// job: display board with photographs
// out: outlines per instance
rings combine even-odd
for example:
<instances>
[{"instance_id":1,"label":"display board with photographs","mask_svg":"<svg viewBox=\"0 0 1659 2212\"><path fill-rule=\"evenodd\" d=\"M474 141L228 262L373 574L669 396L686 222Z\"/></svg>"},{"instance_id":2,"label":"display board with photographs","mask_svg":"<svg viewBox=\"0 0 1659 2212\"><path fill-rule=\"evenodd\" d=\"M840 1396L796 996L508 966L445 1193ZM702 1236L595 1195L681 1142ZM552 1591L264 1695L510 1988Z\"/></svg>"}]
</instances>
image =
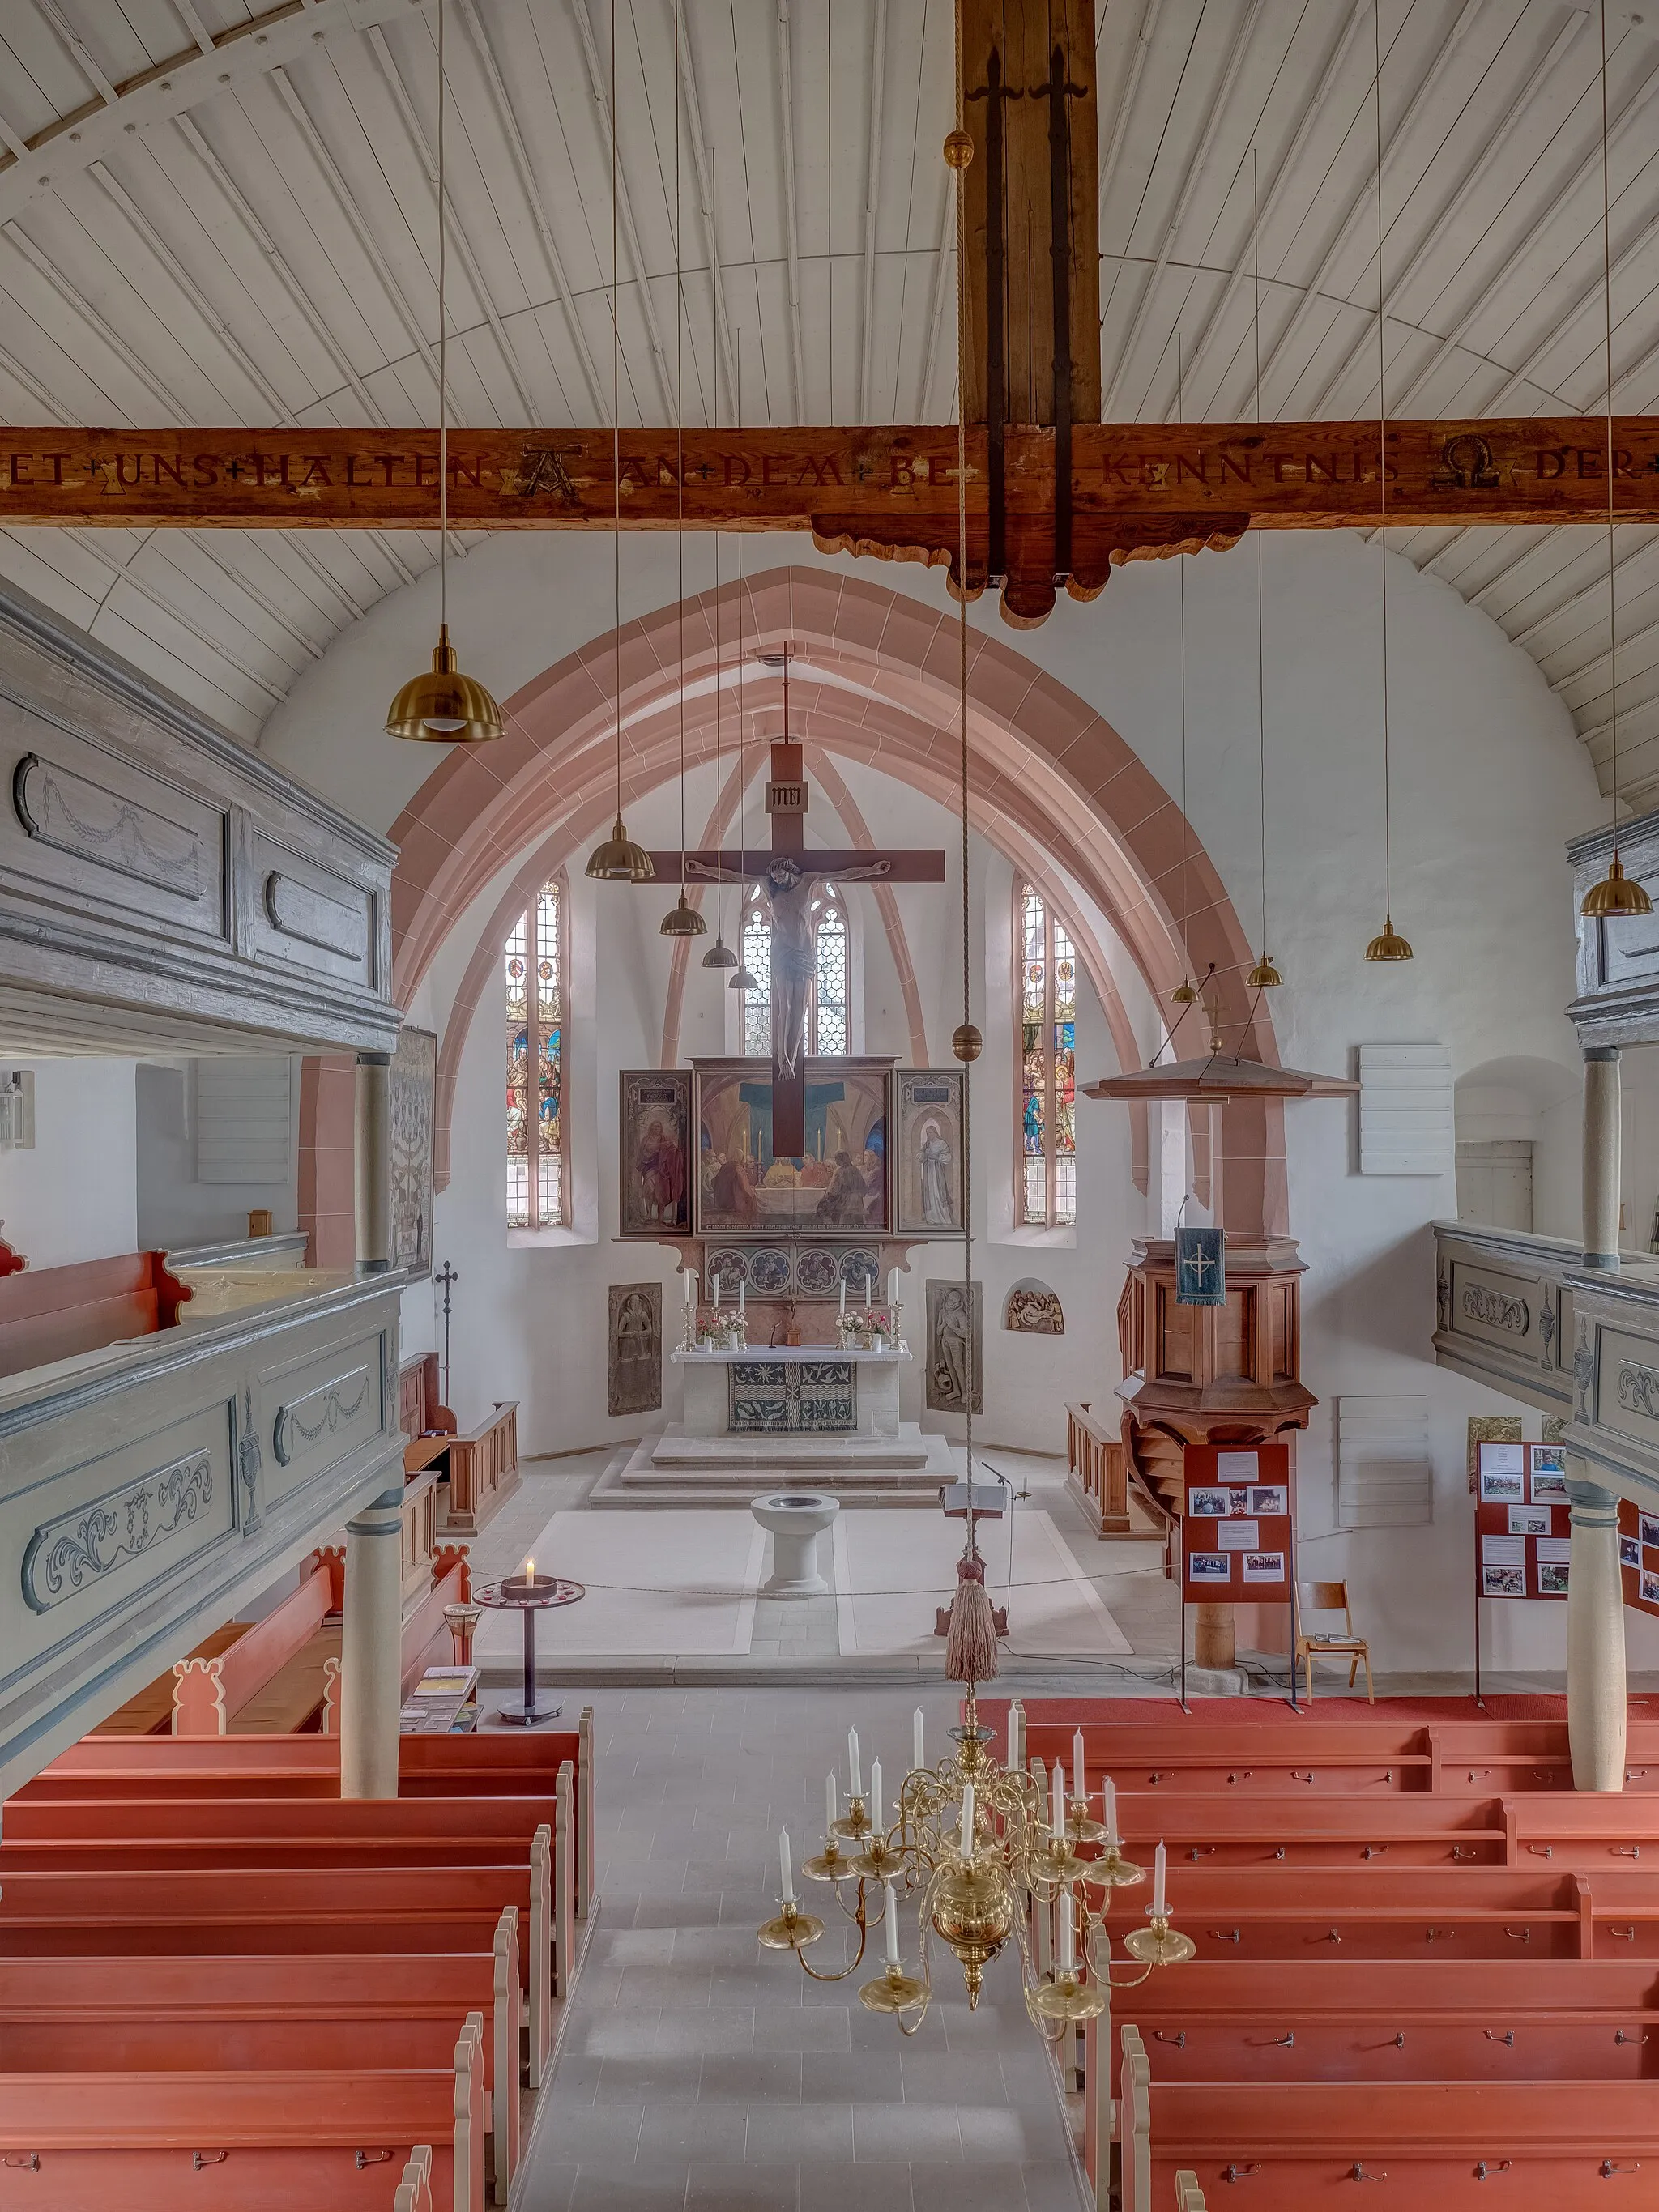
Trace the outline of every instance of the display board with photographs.
<instances>
[{"instance_id":1,"label":"display board with photographs","mask_svg":"<svg viewBox=\"0 0 1659 2212\"><path fill-rule=\"evenodd\" d=\"M1477 1595L1486 1600L1566 1598L1570 1559L1570 1507L1565 1487L1565 1452L1561 1444L1488 1441L1477 1445L1477 1510L1475 1566Z\"/></svg>"},{"instance_id":2,"label":"display board with photographs","mask_svg":"<svg viewBox=\"0 0 1659 2212\"><path fill-rule=\"evenodd\" d=\"M1650 1511L1629 1500L1620 1500L1619 1510L1619 1548L1624 1602L1632 1608L1659 1616L1659 1512Z\"/></svg>"},{"instance_id":3,"label":"display board with photographs","mask_svg":"<svg viewBox=\"0 0 1659 2212\"><path fill-rule=\"evenodd\" d=\"M1293 1574L1293 1487L1289 1447L1282 1443L1235 1448L1188 1445L1185 1450L1185 1509L1182 1519L1182 1601L1290 1602Z\"/></svg>"}]
</instances>

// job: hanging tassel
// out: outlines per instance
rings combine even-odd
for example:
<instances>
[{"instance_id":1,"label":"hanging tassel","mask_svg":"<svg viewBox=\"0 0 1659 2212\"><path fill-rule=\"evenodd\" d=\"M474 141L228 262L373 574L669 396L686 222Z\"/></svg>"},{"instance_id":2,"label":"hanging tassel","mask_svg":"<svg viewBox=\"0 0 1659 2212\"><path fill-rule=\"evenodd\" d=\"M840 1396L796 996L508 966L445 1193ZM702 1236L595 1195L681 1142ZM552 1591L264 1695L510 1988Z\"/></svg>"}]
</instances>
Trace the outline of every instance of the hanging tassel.
<instances>
[{"instance_id":1,"label":"hanging tassel","mask_svg":"<svg viewBox=\"0 0 1659 2212\"><path fill-rule=\"evenodd\" d=\"M984 1583L984 1564L975 1553L968 1553L957 1562L958 1586L951 1606L945 1656L946 1678L971 1686L994 1680L999 1669L994 1609Z\"/></svg>"}]
</instances>

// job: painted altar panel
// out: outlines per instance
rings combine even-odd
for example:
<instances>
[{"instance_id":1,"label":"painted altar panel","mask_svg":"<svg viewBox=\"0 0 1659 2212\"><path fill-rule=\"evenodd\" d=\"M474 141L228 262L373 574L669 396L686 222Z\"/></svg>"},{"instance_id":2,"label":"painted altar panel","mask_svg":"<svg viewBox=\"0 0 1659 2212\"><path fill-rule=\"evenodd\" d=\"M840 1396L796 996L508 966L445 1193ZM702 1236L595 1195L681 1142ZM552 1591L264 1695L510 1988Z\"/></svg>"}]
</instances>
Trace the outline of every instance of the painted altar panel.
<instances>
[{"instance_id":1,"label":"painted altar panel","mask_svg":"<svg viewBox=\"0 0 1659 2212\"><path fill-rule=\"evenodd\" d=\"M619 1236L653 1238L689 1233L691 1225L689 1164L691 1158L691 1077L690 1070L624 1071L620 1079L619 1174Z\"/></svg>"},{"instance_id":2,"label":"painted altar panel","mask_svg":"<svg viewBox=\"0 0 1659 2212\"><path fill-rule=\"evenodd\" d=\"M697 1142L696 1231L707 1237L847 1237L849 1232L885 1233L890 1220L889 1160L892 1071L890 1061L808 1060L805 1075L807 1155L780 1159L773 1153L770 1064L758 1060L696 1064Z\"/></svg>"},{"instance_id":3,"label":"painted altar panel","mask_svg":"<svg viewBox=\"0 0 1659 2212\"><path fill-rule=\"evenodd\" d=\"M390 1152L392 1265L429 1275L433 1266L434 1146L436 1037L431 1031L405 1027L401 1030L390 1069Z\"/></svg>"},{"instance_id":4,"label":"painted altar panel","mask_svg":"<svg viewBox=\"0 0 1659 2212\"><path fill-rule=\"evenodd\" d=\"M896 1076L896 1133L895 1146L895 1228L896 1234L940 1239L964 1234L962 1163L963 1072L953 1070L900 1070Z\"/></svg>"}]
</instances>

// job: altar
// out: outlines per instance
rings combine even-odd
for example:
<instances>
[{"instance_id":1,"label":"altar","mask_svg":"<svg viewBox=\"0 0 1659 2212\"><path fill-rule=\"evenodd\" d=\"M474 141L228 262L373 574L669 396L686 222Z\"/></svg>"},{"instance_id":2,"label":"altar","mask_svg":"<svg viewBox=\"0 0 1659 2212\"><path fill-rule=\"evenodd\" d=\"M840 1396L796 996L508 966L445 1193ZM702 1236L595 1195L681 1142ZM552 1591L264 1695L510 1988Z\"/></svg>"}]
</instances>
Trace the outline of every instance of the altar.
<instances>
[{"instance_id":1,"label":"altar","mask_svg":"<svg viewBox=\"0 0 1659 2212\"><path fill-rule=\"evenodd\" d=\"M888 1348L843 1350L831 1345L749 1347L742 1350L676 1350L669 1358L684 1371L685 1434L701 1437L853 1436L896 1438L899 1433L899 1371L913 1357L903 1341Z\"/></svg>"}]
</instances>

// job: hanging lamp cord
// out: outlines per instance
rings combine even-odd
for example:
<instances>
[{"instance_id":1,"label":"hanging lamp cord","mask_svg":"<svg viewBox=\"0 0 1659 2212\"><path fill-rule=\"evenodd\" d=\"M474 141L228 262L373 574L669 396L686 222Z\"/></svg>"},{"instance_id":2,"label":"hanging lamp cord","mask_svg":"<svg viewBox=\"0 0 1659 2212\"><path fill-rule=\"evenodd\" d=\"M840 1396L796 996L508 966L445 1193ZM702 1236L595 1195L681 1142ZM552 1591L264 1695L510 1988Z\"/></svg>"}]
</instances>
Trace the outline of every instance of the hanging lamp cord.
<instances>
[{"instance_id":1,"label":"hanging lamp cord","mask_svg":"<svg viewBox=\"0 0 1659 2212\"><path fill-rule=\"evenodd\" d=\"M1381 693L1384 783L1385 922L1391 922L1391 794L1389 673L1389 585L1387 525L1386 293L1384 287L1383 150L1381 70L1380 0L1373 0L1379 369L1379 446L1378 450L1379 520L1378 538L1381 568L1382 669Z\"/></svg>"},{"instance_id":2,"label":"hanging lamp cord","mask_svg":"<svg viewBox=\"0 0 1659 2212\"><path fill-rule=\"evenodd\" d=\"M447 108L446 35L447 0L438 0L437 16L438 88L436 145L438 223L438 383L441 532L440 561L441 633L447 625L447 560L448 546L447 503L447 289L446 112Z\"/></svg>"},{"instance_id":3,"label":"hanging lamp cord","mask_svg":"<svg viewBox=\"0 0 1659 2212\"><path fill-rule=\"evenodd\" d=\"M617 103L617 15L619 0L611 0L609 28L610 131L611 220L611 300L612 326L613 383L613 573L615 627L614 674L616 730L616 813L618 823L622 817L623 763L622 702L622 612L620 542L620 343L619 324L619 191Z\"/></svg>"},{"instance_id":4,"label":"hanging lamp cord","mask_svg":"<svg viewBox=\"0 0 1659 2212\"><path fill-rule=\"evenodd\" d=\"M1604 339L1606 390L1606 459L1607 502L1607 565L1611 714L1611 805L1614 862L1618 861L1619 746L1617 596L1614 536L1614 430L1611 294L1610 170L1607 75L1608 53L1606 0L1600 0L1601 158L1604 271Z\"/></svg>"},{"instance_id":5,"label":"hanging lamp cord","mask_svg":"<svg viewBox=\"0 0 1659 2212\"><path fill-rule=\"evenodd\" d=\"M957 465L958 544L957 551L961 842L962 1020L965 1030L972 1022L969 887L969 780L968 603L969 586L967 506L967 400L965 374L969 334L967 324L965 168L952 171L954 179L958 309ZM965 1451L967 1488L967 1555L976 1556L976 1520L974 1490L974 1407L979 1386L973 1306L974 1265L971 1091L972 1060L962 1059L962 1098L964 1323L966 1334ZM966 130L961 10L955 10L956 128Z\"/></svg>"}]
</instances>

